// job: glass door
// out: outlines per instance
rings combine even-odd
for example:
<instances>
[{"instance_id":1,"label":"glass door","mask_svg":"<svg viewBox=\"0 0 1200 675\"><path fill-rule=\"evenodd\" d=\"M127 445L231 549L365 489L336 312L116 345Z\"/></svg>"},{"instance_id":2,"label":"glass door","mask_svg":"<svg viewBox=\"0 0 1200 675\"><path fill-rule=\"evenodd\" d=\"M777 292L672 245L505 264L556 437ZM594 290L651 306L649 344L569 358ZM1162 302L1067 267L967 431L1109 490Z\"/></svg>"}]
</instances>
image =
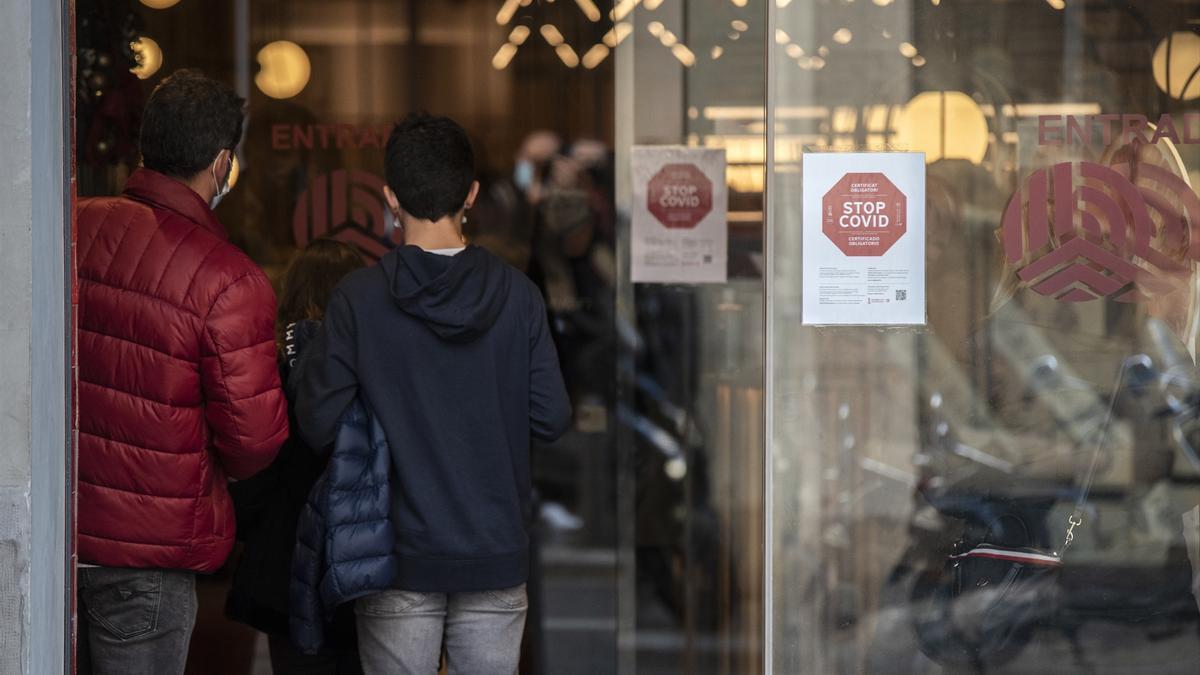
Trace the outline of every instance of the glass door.
<instances>
[{"instance_id":1,"label":"glass door","mask_svg":"<svg viewBox=\"0 0 1200 675\"><path fill-rule=\"evenodd\" d=\"M769 656L775 673L850 673L1051 672L1194 673L1200 650L1197 590L1200 463L1195 444L1198 206L1200 60L1199 3L1066 0L896 0L809 2L773 3L770 58L767 397L769 404ZM898 266L887 252L849 263L832 210L853 201L836 190L838 157L886 176L884 153L923 152L923 161L898 177L924 186L907 194L908 237L923 249L913 280L927 296L916 327L885 319L875 303L906 300L881 274ZM842 298L850 325L821 325L805 315ZM804 291L805 268L819 272L819 294Z\"/></svg>"},{"instance_id":2,"label":"glass door","mask_svg":"<svg viewBox=\"0 0 1200 675\"><path fill-rule=\"evenodd\" d=\"M769 38L766 1L649 0L616 2L618 36L629 33L616 52L618 241L619 281L617 293L618 373L618 461L620 673L748 673L762 670L763 606L763 334L765 132L765 46ZM687 221L680 230L658 207L670 208L670 189L689 190L699 184L705 201L702 222ZM712 246L717 256L699 283L685 258L688 247ZM675 183L674 167L689 163L694 172Z\"/></svg>"},{"instance_id":3,"label":"glass door","mask_svg":"<svg viewBox=\"0 0 1200 675\"><path fill-rule=\"evenodd\" d=\"M147 96L164 77L181 68L197 68L236 87L248 102L248 122L232 190L215 211L235 243L255 259L280 290L288 264L314 239L329 238L351 243L371 265L397 243L382 200L384 147L392 122L420 110L454 117L472 136L483 191L465 226L467 237L527 274L543 293L575 412L573 427L560 442L531 447L537 507L532 515L533 564L522 673L744 673L762 669L764 538L763 246L767 143L766 46L772 43L765 0L232 0L76 0L77 159L79 196L117 195L139 161L138 128ZM701 151L724 168L707 175L705 218L721 231L713 279L635 280L633 239L648 222L634 217L638 187L630 169L636 151ZM226 615L226 600L239 563L236 552L224 570L200 582L200 616L192 639L190 672L250 673L267 666L267 638Z\"/></svg>"}]
</instances>

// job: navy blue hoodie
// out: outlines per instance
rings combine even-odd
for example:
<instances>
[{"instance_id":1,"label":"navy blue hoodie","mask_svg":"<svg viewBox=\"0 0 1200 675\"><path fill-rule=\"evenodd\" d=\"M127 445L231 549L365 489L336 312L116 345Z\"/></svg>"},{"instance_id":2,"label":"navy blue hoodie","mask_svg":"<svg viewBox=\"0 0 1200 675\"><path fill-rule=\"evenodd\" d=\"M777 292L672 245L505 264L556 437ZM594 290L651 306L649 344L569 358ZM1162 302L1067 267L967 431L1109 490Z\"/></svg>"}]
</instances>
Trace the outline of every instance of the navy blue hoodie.
<instances>
[{"instance_id":1,"label":"navy blue hoodie","mask_svg":"<svg viewBox=\"0 0 1200 675\"><path fill-rule=\"evenodd\" d=\"M462 592L509 588L525 582L528 574L528 523L530 519L530 436L553 441L568 429L571 412L540 292L526 277L483 249L471 246L451 258L406 245L387 254L377 266L351 273L335 290L318 333L289 378L296 395L296 417L302 437L317 449L332 443L337 419L359 393L382 424L393 455L392 521L396 531L400 589L427 592Z\"/></svg>"}]
</instances>

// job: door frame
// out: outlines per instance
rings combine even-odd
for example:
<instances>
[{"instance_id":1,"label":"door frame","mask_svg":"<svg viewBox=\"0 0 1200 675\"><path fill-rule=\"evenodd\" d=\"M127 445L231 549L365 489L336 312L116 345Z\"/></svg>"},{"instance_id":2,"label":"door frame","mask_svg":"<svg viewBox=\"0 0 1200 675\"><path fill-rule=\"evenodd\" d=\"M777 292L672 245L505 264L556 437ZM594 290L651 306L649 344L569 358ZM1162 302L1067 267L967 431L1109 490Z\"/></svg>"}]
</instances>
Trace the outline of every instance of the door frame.
<instances>
[{"instance_id":1,"label":"door frame","mask_svg":"<svg viewBox=\"0 0 1200 675\"><path fill-rule=\"evenodd\" d=\"M31 278L32 343L30 353L31 389L31 481L29 499L32 525L29 580L29 622L26 663L30 673L62 673L71 668L74 584L73 576L74 450L74 265L72 128L73 122L73 0L30 0L30 90L32 231Z\"/></svg>"}]
</instances>

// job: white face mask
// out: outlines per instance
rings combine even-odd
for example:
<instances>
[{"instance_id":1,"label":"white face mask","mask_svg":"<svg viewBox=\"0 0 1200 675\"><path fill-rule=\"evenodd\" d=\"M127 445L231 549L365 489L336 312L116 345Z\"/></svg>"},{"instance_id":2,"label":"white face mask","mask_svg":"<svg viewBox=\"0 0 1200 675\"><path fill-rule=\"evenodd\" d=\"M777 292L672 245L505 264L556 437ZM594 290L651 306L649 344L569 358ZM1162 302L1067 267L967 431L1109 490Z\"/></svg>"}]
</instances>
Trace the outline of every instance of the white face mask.
<instances>
[{"instance_id":1,"label":"white face mask","mask_svg":"<svg viewBox=\"0 0 1200 675\"><path fill-rule=\"evenodd\" d=\"M217 190L213 198L210 203L210 209L215 209L223 199L230 191L229 179L232 174L232 154L229 160L229 168L223 181L217 180L216 169L216 162L210 167L213 180Z\"/></svg>"},{"instance_id":2,"label":"white face mask","mask_svg":"<svg viewBox=\"0 0 1200 675\"><path fill-rule=\"evenodd\" d=\"M533 184L535 176L535 168L532 162L528 160L519 160L515 166L513 180L517 187L522 190L526 190Z\"/></svg>"}]
</instances>

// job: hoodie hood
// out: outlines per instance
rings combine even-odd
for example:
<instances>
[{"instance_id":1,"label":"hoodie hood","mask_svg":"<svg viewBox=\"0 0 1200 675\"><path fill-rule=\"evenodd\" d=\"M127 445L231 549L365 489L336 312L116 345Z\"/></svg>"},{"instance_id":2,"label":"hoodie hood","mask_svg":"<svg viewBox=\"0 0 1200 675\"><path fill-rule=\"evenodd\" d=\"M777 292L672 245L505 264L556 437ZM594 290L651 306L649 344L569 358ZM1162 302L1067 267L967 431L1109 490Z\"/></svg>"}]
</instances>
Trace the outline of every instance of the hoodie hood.
<instances>
[{"instance_id":1,"label":"hoodie hood","mask_svg":"<svg viewBox=\"0 0 1200 675\"><path fill-rule=\"evenodd\" d=\"M390 292L396 305L404 312L423 321L441 339L453 342L470 342L484 334L497 320L509 295L510 275L506 274L501 261L477 246L471 246L454 256L445 256L426 252L416 246L403 246L387 254L380 262L380 267L388 278Z\"/></svg>"}]
</instances>

